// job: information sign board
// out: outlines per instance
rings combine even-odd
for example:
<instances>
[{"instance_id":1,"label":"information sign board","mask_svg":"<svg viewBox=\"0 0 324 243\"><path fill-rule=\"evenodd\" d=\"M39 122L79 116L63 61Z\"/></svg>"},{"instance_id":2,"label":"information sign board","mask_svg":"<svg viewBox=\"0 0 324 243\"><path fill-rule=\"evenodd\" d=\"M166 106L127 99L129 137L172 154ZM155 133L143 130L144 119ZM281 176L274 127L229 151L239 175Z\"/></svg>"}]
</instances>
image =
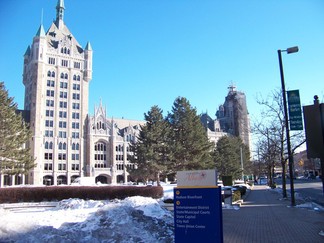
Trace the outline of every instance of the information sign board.
<instances>
[{"instance_id":1,"label":"information sign board","mask_svg":"<svg viewBox=\"0 0 324 243\"><path fill-rule=\"evenodd\" d=\"M222 211L221 192L221 187L213 186L215 187L196 188L198 187L178 187L174 188L174 213L175 235L175 242L197 243L197 242L212 243L223 243Z\"/></svg>"}]
</instances>

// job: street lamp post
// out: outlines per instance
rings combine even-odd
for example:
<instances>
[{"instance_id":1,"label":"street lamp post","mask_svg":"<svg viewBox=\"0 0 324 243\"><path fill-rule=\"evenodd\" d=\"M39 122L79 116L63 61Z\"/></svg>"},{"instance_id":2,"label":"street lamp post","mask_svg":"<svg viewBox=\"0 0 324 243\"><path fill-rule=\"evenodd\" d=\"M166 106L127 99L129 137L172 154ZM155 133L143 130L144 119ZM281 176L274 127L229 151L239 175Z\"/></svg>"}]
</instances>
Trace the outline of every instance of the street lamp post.
<instances>
[{"instance_id":1,"label":"street lamp post","mask_svg":"<svg viewBox=\"0 0 324 243\"><path fill-rule=\"evenodd\" d=\"M282 90L283 101L284 109L284 114L286 130L287 147L289 164L288 163L289 169L290 184L291 196L291 205L294 206L296 205L295 202L294 188L294 184L293 179L294 179L293 174L293 156L291 152L291 147L289 129L288 116L287 105L286 94L284 78L283 66L282 61L282 57L281 53L283 52L287 52L287 54L295 53L299 50L297 46L289 48L285 50L278 50L278 54L280 71Z\"/></svg>"}]
</instances>

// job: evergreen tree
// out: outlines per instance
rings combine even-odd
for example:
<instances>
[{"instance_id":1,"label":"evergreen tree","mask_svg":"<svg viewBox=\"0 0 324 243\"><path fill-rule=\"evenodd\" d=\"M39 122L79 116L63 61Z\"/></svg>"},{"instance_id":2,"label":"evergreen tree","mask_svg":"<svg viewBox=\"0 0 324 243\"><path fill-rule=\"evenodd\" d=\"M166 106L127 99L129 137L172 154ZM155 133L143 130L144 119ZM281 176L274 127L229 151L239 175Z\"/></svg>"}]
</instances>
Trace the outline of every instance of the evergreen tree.
<instances>
[{"instance_id":1,"label":"evergreen tree","mask_svg":"<svg viewBox=\"0 0 324 243\"><path fill-rule=\"evenodd\" d=\"M241 158L244 162L244 167L250 168L250 157L248 148L242 141L239 137L232 137L224 136L218 140L216 147L213 154L214 161L216 165L216 168L220 176L231 176L235 179L241 178L242 174ZM242 153L242 158L240 157Z\"/></svg>"},{"instance_id":2,"label":"evergreen tree","mask_svg":"<svg viewBox=\"0 0 324 243\"><path fill-rule=\"evenodd\" d=\"M174 173L181 170L187 170L208 169L214 167L212 161L211 152L213 148L213 144L208 139L207 134L200 120L200 118L197 114L196 109L192 107L187 99L183 97L179 97L173 102L172 112L167 118L172 130L170 142L170 146L172 151L172 163L171 168Z\"/></svg>"},{"instance_id":3,"label":"evergreen tree","mask_svg":"<svg viewBox=\"0 0 324 243\"><path fill-rule=\"evenodd\" d=\"M141 126L141 130L138 138L136 143L132 147L135 155L131 158L131 162L135 163L137 169L130 170L131 177L136 177L145 180L151 179L157 182L159 186L160 182L160 174L166 173L167 167L168 148L169 128L167 122L163 119L162 110L157 106L153 106L150 111L146 114L144 114L146 122L145 126Z\"/></svg>"},{"instance_id":4,"label":"evergreen tree","mask_svg":"<svg viewBox=\"0 0 324 243\"><path fill-rule=\"evenodd\" d=\"M30 169L34 167L34 161L30 155L29 150L25 148L25 145L28 141L30 136L30 132L26 124L23 120L21 115L16 114L17 104L13 102L13 98L8 96L8 91L6 90L3 82L0 82L0 174L17 175L23 173L27 173Z\"/></svg>"}]
</instances>

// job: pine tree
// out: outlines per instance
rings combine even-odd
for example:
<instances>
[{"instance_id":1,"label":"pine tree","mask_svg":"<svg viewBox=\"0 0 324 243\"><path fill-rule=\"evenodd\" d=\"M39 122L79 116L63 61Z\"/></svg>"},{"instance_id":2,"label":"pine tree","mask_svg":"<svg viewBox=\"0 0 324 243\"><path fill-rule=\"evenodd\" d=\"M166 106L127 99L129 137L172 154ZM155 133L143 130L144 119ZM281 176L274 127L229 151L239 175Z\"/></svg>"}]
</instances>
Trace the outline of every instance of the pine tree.
<instances>
[{"instance_id":1,"label":"pine tree","mask_svg":"<svg viewBox=\"0 0 324 243\"><path fill-rule=\"evenodd\" d=\"M167 123L163 117L161 109L157 106L153 106L150 111L146 114L144 114L146 122L145 126L141 126L141 130L137 142L133 146L134 156L130 159L136 165L136 169L130 171L131 176L143 179L144 180L151 179L157 181L158 185L160 184L160 174L166 172L167 168L168 146L169 130L170 130Z\"/></svg>"},{"instance_id":2,"label":"pine tree","mask_svg":"<svg viewBox=\"0 0 324 243\"><path fill-rule=\"evenodd\" d=\"M234 178L241 178L242 174L241 157L241 149L242 153L243 158L242 158L245 163L244 167L249 168L250 162L249 157L250 159L249 151L248 147L245 145L239 137L232 137L224 136L218 140L216 147L214 151L213 156L217 171L218 171L220 176L231 176Z\"/></svg>"},{"instance_id":3,"label":"pine tree","mask_svg":"<svg viewBox=\"0 0 324 243\"><path fill-rule=\"evenodd\" d=\"M25 145L28 141L30 137L30 133L28 128L25 122L23 121L22 116L16 113L17 105L12 98L8 96L8 91L6 90L3 82L0 82L0 174L14 175L23 174L27 173L30 169L34 167L34 161L30 155L29 150L25 148Z\"/></svg>"},{"instance_id":4,"label":"pine tree","mask_svg":"<svg viewBox=\"0 0 324 243\"><path fill-rule=\"evenodd\" d=\"M170 144L172 152L172 161L173 163L171 167L174 173L181 170L187 170L208 169L214 167L212 161L211 152L213 148L213 144L208 139L207 134L197 114L196 109L192 107L187 99L183 97L179 97L173 102L172 113L168 115L168 121L172 129Z\"/></svg>"}]
</instances>

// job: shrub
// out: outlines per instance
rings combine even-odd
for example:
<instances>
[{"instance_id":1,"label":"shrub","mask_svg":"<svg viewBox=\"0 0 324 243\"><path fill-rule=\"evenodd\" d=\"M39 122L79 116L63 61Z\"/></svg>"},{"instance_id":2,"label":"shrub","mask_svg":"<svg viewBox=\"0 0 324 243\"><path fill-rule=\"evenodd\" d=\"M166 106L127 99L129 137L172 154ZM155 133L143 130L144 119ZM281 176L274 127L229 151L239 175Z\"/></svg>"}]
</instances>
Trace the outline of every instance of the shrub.
<instances>
[{"instance_id":1,"label":"shrub","mask_svg":"<svg viewBox=\"0 0 324 243\"><path fill-rule=\"evenodd\" d=\"M99 187L95 186L50 186L46 187L30 187L8 188L0 188L0 203L34 202L49 201L56 201L71 198L99 200L123 199L131 196L142 196L146 197L159 198L163 196L163 188L156 186L145 187L127 186L103 186Z\"/></svg>"},{"instance_id":2,"label":"shrub","mask_svg":"<svg viewBox=\"0 0 324 243\"><path fill-rule=\"evenodd\" d=\"M238 186L233 186L233 188L236 188L241 194L241 196L245 195L246 191L246 187L237 185Z\"/></svg>"},{"instance_id":3,"label":"shrub","mask_svg":"<svg viewBox=\"0 0 324 243\"><path fill-rule=\"evenodd\" d=\"M232 202L233 202L237 201L241 199L241 194L239 190L235 190L237 191L233 191L232 196Z\"/></svg>"},{"instance_id":4,"label":"shrub","mask_svg":"<svg viewBox=\"0 0 324 243\"><path fill-rule=\"evenodd\" d=\"M273 183L271 186L272 189L275 189L277 187L276 184L277 183Z\"/></svg>"}]
</instances>

